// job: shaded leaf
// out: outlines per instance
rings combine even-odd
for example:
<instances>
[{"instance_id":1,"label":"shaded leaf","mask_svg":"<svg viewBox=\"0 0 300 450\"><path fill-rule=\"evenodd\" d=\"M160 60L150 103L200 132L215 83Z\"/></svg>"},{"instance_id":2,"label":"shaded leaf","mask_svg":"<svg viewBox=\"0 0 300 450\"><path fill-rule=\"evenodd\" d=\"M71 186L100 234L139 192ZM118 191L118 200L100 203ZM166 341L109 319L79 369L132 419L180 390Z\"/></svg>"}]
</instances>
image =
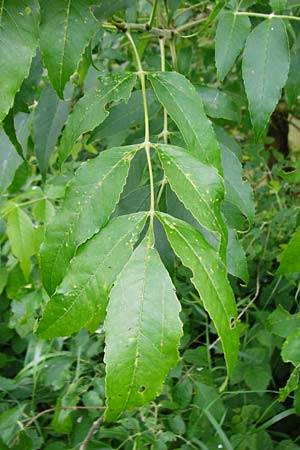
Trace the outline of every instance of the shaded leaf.
<instances>
[{"instance_id":1,"label":"shaded leaf","mask_svg":"<svg viewBox=\"0 0 300 450\"><path fill-rule=\"evenodd\" d=\"M67 122L61 141L59 151L59 157L60 163L64 162L70 153L74 144L81 135L86 132L92 130L105 120L106 116L109 114L106 108L107 103L113 101L123 100L127 101L130 96L133 87L136 81L136 75L127 72L111 76L101 82L100 88L90 90L78 101L74 109Z\"/></svg>"},{"instance_id":2,"label":"shaded leaf","mask_svg":"<svg viewBox=\"0 0 300 450\"><path fill-rule=\"evenodd\" d=\"M242 50L247 37L251 29L251 24L249 18L246 16L237 15L232 12L226 12L221 18L218 23L216 33L216 45L215 54L218 79L222 82L232 67L236 59Z\"/></svg>"},{"instance_id":3,"label":"shaded leaf","mask_svg":"<svg viewBox=\"0 0 300 450\"><path fill-rule=\"evenodd\" d=\"M228 273L234 276L239 278L247 284L249 280L249 276L246 257L243 247L238 238L235 230L228 228L228 243L226 260Z\"/></svg>"},{"instance_id":4,"label":"shaded leaf","mask_svg":"<svg viewBox=\"0 0 300 450\"><path fill-rule=\"evenodd\" d=\"M89 323L95 317L98 324L104 319L108 293L115 279L131 255L135 243L144 226L147 217L146 213L138 213L127 216L121 216L114 219L102 230L79 249L79 251L72 260L64 280L57 289L56 294L47 304L37 330L38 334L45 338L52 338L58 336L66 336L78 331Z\"/></svg>"},{"instance_id":5,"label":"shaded leaf","mask_svg":"<svg viewBox=\"0 0 300 450\"><path fill-rule=\"evenodd\" d=\"M161 261L148 235L134 252L118 278L111 292L105 324L106 338L105 360L106 366L106 386L107 408L105 415L105 421L115 421L119 415L127 409L143 405L156 397L161 391L163 383L168 372L175 364L178 358L177 350L182 332L182 327L179 317L180 305L175 294L175 289L168 274Z\"/></svg>"},{"instance_id":6,"label":"shaded leaf","mask_svg":"<svg viewBox=\"0 0 300 450\"><path fill-rule=\"evenodd\" d=\"M40 256L41 273L44 286L50 296L62 280L66 272L69 261L74 255L77 247L95 234L106 224L118 201L126 181L131 160L137 150L136 145L127 147L110 149L101 153L98 157L89 160L81 165L67 187L64 202L62 208L46 228L45 240L41 247ZM114 183L110 182L113 178Z\"/></svg>"},{"instance_id":7,"label":"shaded leaf","mask_svg":"<svg viewBox=\"0 0 300 450\"><path fill-rule=\"evenodd\" d=\"M35 111L34 122L34 130L35 150L40 170L42 174L43 178L45 178L48 166L49 159L54 149L55 145L68 116L69 108L68 102L60 99L49 84L42 93Z\"/></svg>"},{"instance_id":8,"label":"shaded leaf","mask_svg":"<svg viewBox=\"0 0 300 450\"><path fill-rule=\"evenodd\" d=\"M0 193L4 193L13 180L16 171L18 167L22 164L23 160L18 154L16 150L2 128L0 128Z\"/></svg>"},{"instance_id":9,"label":"shaded leaf","mask_svg":"<svg viewBox=\"0 0 300 450\"><path fill-rule=\"evenodd\" d=\"M1 40L0 53L1 66L0 77L1 92L0 101L0 121L2 121L12 106L13 104L15 95L20 88L23 81L29 73L32 59L35 54L38 41L39 7L37 0L25 0L21 2L17 0L3 0L0 10L0 21L1 25L0 32L0 42Z\"/></svg>"},{"instance_id":10,"label":"shaded leaf","mask_svg":"<svg viewBox=\"0 0 300 450\"><path fill-rule=\"evenodd\" d=\"M274 13L278 14L282 14L284 12L287 2L287 0L270 0L270 4L272 8Z\"/></svg>"},{"instance_id":11,"label":"shaded leaf","mask_svg":"<svg viewBox=\"0 0 300 450\"><path fill-rule=\"evenodd\" d=\"M287 79L289 67L289 48L286 30L283 21L278 19L268 19L259 24L251 33L247 40L243 57L243 77L248 100L251 119L255 135L257 139L263 134L271 115L277 104L280 98L282 89Z\"/></svg>"},{"instance_id":12,"label":"shaded leaf","mask_svg":"<svg viewBox=\"0 0 300 450\"><path fill-rule=\"evenodd\" d=\"M291 62L287 82L285 87L285 91L287 100L289 106L291 106L299 99L300 93L300 79L299 75L300 69L300 38L298 38L292 48L291 53Z\"/></svg>"},{"instance_id":13,"label":"shaded leaf","mask_svg":"<svg viewBox=\"0 0 300 450\"><path fill-rule=\"evenodd\" d=\"M249 182L243 178L243 171L241 163L235 154L224 144L220 143L221 148L222 162L224 173L225 188L226 192L225 197L226 202L229 202L236 206L247 218L250 226L253 224L255 212L254 207L252 187Z\"/></svg>"},{"instance_id":14,"label":"shaded leaf","mask_svg":"<svg viewBox=\"0 0 300 450\"><path fill-rule=\"evenodd\" d=\"M48 70L50 80L59 97L63 98L64 88L71 76L76 70L80 62L83 52L97 29L98 25L91 13L90 7L91 3L90 0L53 0L50 2L47 0L40 0L41 10L40 39L41 49L45 65Z\"/></svg>"},{"instance_id":15,"label":"shaded leaf","mask_svg":"<svg viewBox=\"0 0 300 450\"><path fill-rule=\"evenodd\" d=\"M271 332L282 337L288 337L292 333L300 329L300 313L292 314L286 311L280 304L271 314L268 318L268 326Z\"/></svg>"},{"instance_id":16,"label":"shaded leaf","mask_svg":"<svg viewBox=\"0 0 300 450\"><path fill-rule=\"evenodd\" d=\"M228 374L230 376L235 366L239 344L239 336L237 327L232 326L232 320L236 319L237 315L237 310L233 293L226 275L226 271L218 254L207 242L199 232L190 225L180 220L163 213L157 213L157 216L163 225L169 241L176 255L181 259L183 264L191 270L193 274L192 281L199 294L205 308L212 320L221 340L225 356Z\"/></svg>"},{"instance_id":17,"label":"shaded leaf","mask_svg":"<svg viewBox=\"0 0 300 450\"><path fill-rule=\"evenodd\" d=\"M196 86L196 90L200 94L204 107L205 111L207 115L213 118L221 118L226 120L231 121L239 122L240 118L240 111L238 106L232 99L229 94L218 89L213 87L203 86Z\"/></svg>"},{"instance_id":18,"label":"shaded leaf","mask_svg":"<svg viewBox=\"0 0 300 450\"><path fill-rule=\"evenodd\" d=\"M193 85L182 75L175 72L167 72L161 73L160 72L148 74L148 77L158 98L178 127L184 137L187 147L191 154L205 164L211 165L215 167L221 172L221 160L219 147L211 123L205 114L201 98L197 93Z\"/></svg>"}]
</instances>

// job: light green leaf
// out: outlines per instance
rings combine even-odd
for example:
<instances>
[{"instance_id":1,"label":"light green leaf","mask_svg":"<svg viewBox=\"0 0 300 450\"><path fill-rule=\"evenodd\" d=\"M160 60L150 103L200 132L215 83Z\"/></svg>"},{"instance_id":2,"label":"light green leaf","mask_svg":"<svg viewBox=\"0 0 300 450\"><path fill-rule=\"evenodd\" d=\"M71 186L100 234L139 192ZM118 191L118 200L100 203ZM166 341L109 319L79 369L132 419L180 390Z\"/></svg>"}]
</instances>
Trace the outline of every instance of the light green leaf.
<instances>
[{"instance_id":1,"label":"light green leaf","mask_svg":"<svg viewBox=\"0 0 300 450\"><path fill-rule=\"evenodd\" d=\"M26 279L28 279L31 268L31 261L30 257L35 253L35 231L28 215L19 207L15 207L6 215L7 223L7 233L13 254L19 259L22 270Z\"/></svg>"},{"instance_id":2,"label":"light green leaf","mask_svg":"<svg viewBox=\"0 0 300 450\"><path fill-rule=\"evenodd\" d=\"M22 164L23 160L19 155L4 131L1 127L0 130L0 193L4 193L13 180L16 171L18 167Z\"/></svg>"},{"instance_id":3,"label":"light green leaf","mask_svg":"<svg viewBox=\"0 0 300 450\"><path fill-rule=\"evenodd\" d=\"M238 107L230 96L230 95L216 88L207 86L196 86L196 91L200 94L204 107L204 109L207 115L213 118L221 118L230 121L240 122L240 111Z\"/></svg>"},{"instance_id":4,"label":"light green leaf","mask_svg":"<svg viewBox=\"0 0 300 450\"><path fill-rule=\"evenodd\" d=\"M287 99L289 106L291 106L299 100L300 92L300 79L299 75L300 71L300 36L292 47L291 54L291 61L289 73L287 82L285 87L285 91Z\"/></svg>"},{"instance_id":5,"label":"light green leaf","mask_svg":"<svg viewBox=\"0 0 300 450\"><path fill-rule=\"evenodd\" d=\"M280 275L295 272L300 272L300 260L299 256L300 252L300 227L298 227L295 232L293 236L283 252L280 257L280 265L275 275Z\"/></svg>"},{"instance_id":6,"label":"light green leaf","mask_svg":"<svg viewBox=\"0 0 300 450\"><path fill-rule=\"evenodd\" d=\"M218 23L216 33L216 45L215 54L218 79L222 82L232 67L236 59L240 53L243 47L247 37L251 29L251 24L249 18L246 16L237 15L232 12L226 12L221 18Z\"/></svg>"},{"instance_id":7,"label":"light green leaf","mask_svg":"<svg viewBox=\"0 0 300 450\"><path fill-rule=\"evenodd\" d=\"M222 163L224 172L225 190L226 190L225 199L226 201L231 203L237 207L247 218L250 226L253 224L255 212L254 208L253 195L252 189L250 183L243 178L243 171L241 163L237 157L227 146L222 143L220 143L222 159Z\"/></svg>"},{"instance_id":8,"label":"light green leaf","mask_svg":"<svg viewBox=\"0 0 300 450\"><path fill-rule=\"evenodd\" d=\"M280 305L271 313L271 314L268 318L268 326L271 332L279 336L284 337L288 337L292 333L300 329L300 313L291 314L287 311Z\"/></svg>"},{"instance_id":9,"label":"light green leaf","mask_svg":"<svg viewBox=\"0 0 300 450\"><path fill-rule=\"evenodd\" d=\"M35 111L34 124L34 134L35 150L38 162L43 178L45 178L48 166L49 159L54 149L55 145L68 116L69 108L68 102L60 99L50 85L42 92L42 93Z\"/></svg>"},{"instance_id":10,"label":"light green leaf","mask_svg":"<svg viewBox=\"0 0 300 450\"><path fill-rule=\"evenodd\" d=\"M215 168L205 165L181 148L173 146L158 144L157 149L163 169L172 189L183 203L187 209L189 209L202 226L211 231L218 232L226 245L227 239L227 234L225 225L220 212L220 203L224 197L224 188L223 181Z\"/></svg>"},{"instance_id":11,"label":"light green leaf","mask_svg":"<svg viewBox=\"0 0 300 450\"><path fill-rule=\"evenodd\" d=\"M117 217L109 222L107 226L85 244L81 246L78 252L71 262L65 278L57 289L56 294L47 304L38 328L38 334L45 338L52 338L58 336L66 336L78 331L93 319L99 324L104 319L108 293L115 279L131 255L135 243L144 226L147 216L145 212Z\"/></svg>"},{"instance_id":12,"label":"light green leaf","mask_svg":"<svg viewBox=\"0 0 300 450\"><path fill-rule=\"evenodd\" d=\"M65 198L62 208L46 228L45 240L41 247L40 255L41 271L44 287L51 296L58 285L62 280L66 272L69 261L74 255L77 247L95 234L106 224L118 201L126 181L131 160L138 148L134 146L110 149L103 152L97 157L89 160L81 165L67 187Z\"/></svg>"},{"instance_id":13,"label":"light green leaf","mask_svg":"<svg viewBox=\"0 0 300 450\"><path fill-rule=\"evenodd\" d=\"M287 0L270 0L270 4L272 8L274 13L279 14L283 14L284 11L287 3Z\"/></svg>"},{"instance_id":14,"label":"light green leaf","mask_svg":"<svg viewBox=\"0 0 300 450\"><path fill-rule=\"evenodd\" d=\"M237 358L239 343L239 336L237 327L232 326L232 321L236 319L237 315L237 310L234 297L233 292L227 279L225 268L218 254L213 247L211 247L199 232L190 225L180 220L163 213L157 213L157 216L163 225L169 241L175 253L182 261L182 263L192 271L193 275L192 281L199 294L205 308L212 320L221 340L226 361L228 376L232 374Z\"/></svg>"},{"instance_id":15,"label":"light green leaf","mask_svg":"<svg viewBox=\"0 0 300 450\"><path fill-rule=\"evenodd\" d=\"M282 347L281 355L284 362L291 362L294 366L299 367L300 361L300 331L298 328L298 330L290 334L287 338Z\"/></svg>"},{"instance_id":16,"label":"light green leaf","mask_svg":"<svg viewBox=\"0 0 300 450\"><path fill-rule=\"evenodd\" d=\"M45 65L48 70L50 80L59 97L63 98L64 88L70 77L76 70L80 62L83 53L97 29L98 25L91 13L90 8L91 4L90 0L40 0L41 10L40 38L41 48Z\"/></svg>"},{"instance_id":17,"label":"light green leaf","mask_svg":"<svg viewBox=\"0 0 300 450\"><path fill-rule=\"evenodd\" d=\"M132 73L127 72L111 76L101 82L100 88L90 90L79 100L75 107L73 112L70 116L63 134L59 150L59 159L61 164L67 158L71 151L73 146L79 137L84 133L92 130L104 121L107 115L109 114L106 108L107 103L113 101L123 100L127 101L129 98L134 85L136 81L136 75Z\"/></svg>"},{"instance_id":18,"label":"light green leaf","mask_svg":"<svg viewBox=\"0 0 300 450\"><path fill-rule=\"evenodd\" d=\"M278 19L268 19L259 24L251 33L248 38L246 44L243 59L243 76L248 100L251 119L253 126L255 135L257 139L262 135L281 95L281 91L287 79L289 68L289 48L286 30L283 21Z\"/></svg>"},{"instance_id":19,"label":"light green leaf","mask_svg":"<svg viewBox=\"0 0 300 450\"><path fill-rule=\"evenodd\" d=\"M175 72L167 72L161 73L160 72L148 74L148 77L158 98L178 127L182 134L189 150L193 156L203 163L216 167L220 172L222 172L220 150L211 123L205 114L201 98L192 84L182 75Z\"/></svg>"},{"instance_id":20,"label":"light green leaf","mask_svg":"<svg viewBox=\"0 0 300 450\"><path fill-rule=\"evenodd\" d=\"M20 88L23 81L29 73L32 58L35 54L38 40L39 6L37 0L25 0L21 2L17 0L2 0L0 6L0 40L1 44L0 49L0 59L1 63L0 78L1 93L0 100L0 121L2 121L10 109L13 104L15 95Z\"/></svg>"},{"instance_id":21,"label":"light green leaf","mask_svg":"<svg viewBox=\"0 0 300 450\"><path fill-rule=\"evenodd\" d=\"M163 265L149 235L134 252L118 278L111 292L105 321L106 343L105 355L106 371L106 387L107 409L105 413L105 421L114 421L123 412L130 408L141 406L155 398L161 391L163 383L168 372L175 364L178 358L177 348L182 334L182 325L179 318L180 304L175 294L175 290L168 273Z\"/></svg>"},{"instance_id":22,"label":"light green leaf","mask_svg":"<svg viewBox=\"0 0 300 450\"><path fill-rule=\"evenodd\" d=\"M228 242L226 259L227 269L230 274L234 276L239 278L247 284L249 280L249 276L246 257L243 247L238 238L235 230L228 228Z\"/></svg>"}]
</instances>

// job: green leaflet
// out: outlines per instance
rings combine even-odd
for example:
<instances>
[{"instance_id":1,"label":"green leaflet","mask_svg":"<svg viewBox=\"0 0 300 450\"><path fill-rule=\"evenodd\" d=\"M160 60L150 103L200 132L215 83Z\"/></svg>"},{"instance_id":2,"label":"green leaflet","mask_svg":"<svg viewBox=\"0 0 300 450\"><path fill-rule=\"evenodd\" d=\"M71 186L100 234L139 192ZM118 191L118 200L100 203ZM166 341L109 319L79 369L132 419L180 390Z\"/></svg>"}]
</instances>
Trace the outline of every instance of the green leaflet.
<instances>
[{"instance_id":1,"label":"green leaflet","mask_svg":"<svg viewBox=\"0 0 300 450\"><path fill-rule=\"evenodd\" d=\"M40 170L44 178L45 178L48 166L49 159L54 149L55 145L68 116L69 110L69 103L60 99L50 85L42 93L35 111L34 130L35 146L35 150Z\"/></svg>"},{"instance_id":2,"label":"green leaflet","mask_svg":"<svg viewBox=\"0 0 300 450\"><path fill-rule=\"evenodd\" d=\"M299 369L300 359L300 331L298 328L298 330L290 334L287 338L282 347L281 355L284 362L290 362Z\"/></svg>"},{"instance_id":3,"label":"green leaflet","mask_svg":"<svg viewBox=\"0 0 300 450\"><path fill-rule=\"evenodd\" d=\"M300 35L297 40L293 46L291 52L291 61L289 73L287 82L285 87L285 91L287 100L290 107L296 102L300 94L300 79L299 75L300 71Z\"/></svg>"},{"instance_id":4,"label":"green leaflet","mask_svg":"<svg viewBox=\"0 0 300 450\"><path fill-rule=\"evenodd\" d=\"M92 15L90 8L91 4L90 0L40 0L41 10L40 39L42 52L45 65L48 70L48 74L52 84L59 97L63 98L64 88L70 77L76 71L85 48L96 31L98 26L96 21Z\"/></svg>"},{"instance_id":5,"label":"green leaflet","mask_svg":"<svg viewBox=\"0 0 300 450\"><path fill-rule=\"evenodd\" d=\"M183 203L187 209L189 209L202 226L211 231L218 232L224 242L224 247L226 247L227 237L226 228L220 212L220 203L224 197L224 185L221 177L215 168L203 164L193 156L187 153L183 148L160 144L156 146L163 169L172 189Z\"/></svg>"},{"instance_id":6,"label":"green leaflet","mask_svg":"<svg viewBox=\"0 0 300 450\"><path fill-rule=\"evenodd\" d=\"M180 304L175 294L175 290L168 273L151 241L149 234L134 252L118 278L111 292L104 326L106 334L105 362L106 366L106 388L107 408L105 414L105 421L115 421L121 413L130 408L140 406L154 399L161 391L163 383L168 372L175 364L178 358L177 348L182 334L182 325L179 318Z\"/></svg>"},{"instance_id":7,"label":"green leaflet","mask_svg":"<svg viewBox=\"0 0 300 450\"><path fill-rule=\"evenodd\" d=\"M45 338L70 335L79 330L93 320L99 324L104 318L109 289L117 276L131 255L135 243L145 223L148 214L142 213L120 216L114 219L101 231L81 247L71 262L66 275L61 284L57 289L56 294L47 304L38 328L38 334Z\"/></svg>"},{"instance_id":8,"label":"green leaflet","mask_svg":"<svg viewBox=\"0 0 300 450\"><path fill-rule=\"evenodd\" d=\"M239 343L239 335L237 327L232 327L231 323L237 316L237 310L233 292L227 279L225 267L223 265L217 252L207 242L199 232L190 225L180 220L163 213L157 213L156 215L163 225L168 239L176 255L181 259L183 264L193 272L193 276L192 281L198 292L205 308L212 320L221 340L225 356L228 377L232 374L237 358Z\"/></svg>"},{"instance_id":9,"label":"green leaflet","mask_svg":"<svg viewBox=\"0 0 300 450\"><path fill-rule=\"evenodd\" d=\"M292 333L300 329L300 313L291 314L287 311L280 305L272 312L268 318L268 326L271 332L279 336L284 337L288 337Z\"/></svg>"},{"instance_id":10,"label":"green leaflet","mask_svg":"<svg viewBox=\"0 0 300 450\"><path fill-rule=\"evenodd\" d=\"M243 77L249 104L250 115L256 138L257 139L263 134L270 117L277 103L280 98L282 89L287 79L289 67L289 49L287 36L285 26L281 19L268 19L259 24L251 33L247 40L243 57Z\"/></svg>"},{"instance_id":11,"label":"green leaflet","mask_svg":"<svg viewBox=\"0 0 300 450\"><path fill-rule=\"evenodd\" d=\"M226 258L227 270L232 276L238 277L246 284L248 284L249 278L246 255L241 243L238 238L235 230L228 228L228 242Z\"/></svg>"},{"instance_id":12,"label":"green leaflet","mask_svg":"<svg viewBox=\"0 0 300 450\"><path fill-rule=\"evenodd\" d=\"M122 100L128 100L136 80L136 75L132 73L127 72L111 76L101 82L100 89L93 89L87 92L77 103L67 122L61 141L59 151L59 157L60 163L64 162L70 153L73 146L82 133L92 130L103 122L109 113L105 108L108 102Z\"/></svg>"},{"instance_id":13,"label":"green leaflet","mask_svg":"<svg viewBox=\"0 0 300 450\"><path fill-rule=\"evenodd\" d=\"M197 91L200 95L204 106L204 109L207 115L213 118L221 118L230 121L240 122L240 111L239 106L235 103L230 95L216 88L212 87L199 85L195 87Z\"/></svg>"},{"instance_id":14,"label":"green leaflet","mask_svg":"<svg viewBox=\"0 0 300 450\"><path fill-rule=\"evenodd\" d=\"M243 47L247 37L251 29L251 24L249 18L246 16L240 16L230 12L226 12L221 18L218 23L216 33L216 42L215 55L218 78L222 82L230 70Z\"/></svg>"},{"instance_id":15,"label":"green leaflet","mask_svg":"<svg viewBox=\"0 0 300 450\"><path fill-rule=\"evenodd\" d=\"M284 12L287 2L287 0L270 0L270 4L274 12L274 13L278 14L282 14Z\"/></svg>"},{"instance_id":16,"label":"green leaflet","mask_svg":"<svg viewBox=\"0 0 300 450\"><path fill-rule=\"evenodd\" d=\"M288 273L296 272L300 272L300 260L299 256L300 252L300 227L298 227L290 241L280 257L280 265L275 275L280 275Z\"/></svg>"},{"instance_id":17,"label":"green leaflet","mask_svg":"<svg viewBox=\"0 0 300 450\"><path fill-rule=\"evenodd\" d=\"M0 193L4 193L13 180L16 171L18 167L22 164L23 160L19 155L12 144L8 137L2 128L0 128Z\"/></svg>"},{"instance_id":18,"label":"green leaflet","mask_svg":"<svg viewBox=\"0 0 300 450\"><path fill-rule=\"evenodd\" d=\"M15 207L6 215L7 223L7 233L13 254L19 259L22 270L26 279L28 279L31 268L31 261L30 257L35 253L35 230L29 217L21 208Z\"/></svg>"},{"instance_id":19,"label":"green leaflet","mask_svg":"<svg viewBox=\"0 0 300 450\"><path fill-rule=\"evenodd\" d=\"M0 49L0 58L1 62L0 81L1 90L0 103L0 121L2 121L13 104L14 98L16 93L20 88L23 81L29 73L32 58L35 54L38 40L39 6L37 0L25 0L21 2L18 0L1 0L0 5L0 40L1 44Z\"/></svg>"},{"instance_id":20,"label":"green leaflet","mask_svg":"<svg viewBox=\"0 0 300 450\"><path fill-rule=\"evenodd\" d=\"M220 173L222 172L220 151L211 123L205 114L201 98L197 93L193 85L181 74L174 72L163 72L165 73L155 72L147 75L151 82L154 90L158 98L178 127L184 137L187 147L191 154L204 164L212 165L218 169Z\"/></svg>"},{"instance_id":21,"label":"green leaflet","mask_svg":"<svg viewBox=\"0 0 300 450\"><path fill-rule=\"evenodd\" d=\"M46 228L45 239L41 247L40 256L41 273L44 287L51 296L58 285L62 280L66 272L69 261L74 255L77 247L98 232L106 223L115 208L127 178L131 160L139 147L133 146L105 150L98 157L89 160L81 165L67 187L65 198L62 208Z\"/></svg>"},{"instance_id":22,"label":"green leaflet","mask_svg":"<svg viewBox=\"0 0 300 450\"><path fill-rule=\"evenodd\" d=\"M224 172L224 178L226 194L225 195L225 200L235 205L248 220L250 226L253 224L255 212L253 198L253 194L251 186L249 182L243 179L243 168L238 158L224 143L220 143L222 159L222 164Z\"/></svg>"}]
</instances>

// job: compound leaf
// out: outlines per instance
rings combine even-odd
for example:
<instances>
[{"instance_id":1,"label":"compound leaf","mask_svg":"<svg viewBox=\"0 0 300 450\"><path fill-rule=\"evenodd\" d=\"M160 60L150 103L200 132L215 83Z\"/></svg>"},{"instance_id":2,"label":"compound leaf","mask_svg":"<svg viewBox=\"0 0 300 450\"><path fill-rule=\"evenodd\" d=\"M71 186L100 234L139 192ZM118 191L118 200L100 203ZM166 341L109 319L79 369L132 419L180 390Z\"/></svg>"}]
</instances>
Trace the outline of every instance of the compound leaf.
<instances>
[{"instance_id":1,"label":"compound leaf","mask_svg":"<svg viewBox=\"0 0 300 450\"><path fill-rule=\"evenodd\" d=\"M177 125L183 136L189 150L193 156L203 163L216 167L221 173L222 172L220 151L212 125L205 113L201 98L192 84L181 74L174 72L163 72L165 73L156 72L148 75L158 99L166 109L168 113Z\"/></svg>"},{"instance_id":2,"label":"compound leaf","mask_svg":"<svg viewBox=\"0 0 300 450\"><path fill-rule=\"evenodd\" d=\"M262 135L266 127L270 117L277 103L280 98L282 89L287 79L289 68L289 49L287 35L284 23L278 19L268 19L259 24L250 34L247 40L243 57L243 76L248 100L251 119L255 135L257 139Z\"/></svg>"},{"instance_id":3,"label":"compound leaf","mask_svg":"<svg viewBox=\"0 0 300 450\"><path fill-rule=\"evenodd\" d=\"M41 247L40 255L41 271L44 287L51 296L62 279L66 272L69 261L74 255L77 247L98 232L106 223L114 209L125 184L129 169L131 160L137 150L136 145L106 150L97 157L89 160L80 166L67 188L64 202L62 208L46 228L45 240Z\"/></svg>"},{"instance_id":4,"label":"compound leaf","mask_svg":"<svg viewBox=\"0 0 300 450\"><path fill-rule=\"evenodd\" d=\"M205 308L212 320L221 340L225 356L227 368L228 376L232 374L237 358L239 343L239 336L237 328L232 325L232 321L236 319L237 315L237 310L233 292L228 281L225 268L218 254L195 228L188 224L180 220L163 213L157 213L157 216L163 225L168 239L176 255L181 259L182 263L192 271L193 275L192 281L199 294Z\"/></svg>"},{"instance_id":5,"label":"compound leaf","mask_svg":"<svg viewBox=\"0 0 300 450\"><path fill-rule=\"evenodd\" d=\"M216 33L216 42L215 55L218 79L222 82L232 67L236 59L240 53L243 47L247 37L251 29L251 24L248 17L235 14L231 12L226 12L221 18L218 23Z\"/></svg>"},{"instance_id":6,"label":"compound leaf","mask_svg":"<svg viewBox=\"0 0 300 450\"><path fill-rule=\"evenodd\" d=\"M131 255L133 246L144 226L147 217L146 213L142 213L120 216L114 219L96 235L81 247L76 255L72 260L64 280L58 288L55 294L47 304L38 328L38 333L45 338L52 338L58 336L70 335L88 324L95 317L99 325L104 318L105 311L109 289L117 276Z\"/></svg>"},{"instance_id":7,"label":"compound leaf","mask_svg":"<svg viewBox=\"0 0 300 450\"><path fill-rule=\"evenodd\" d=\"M0 58L1 62L0 81L1 90L0 103L0 121L2 121L10 109L13 104L15 95L20 88L23 81L29 73L32 59L35 54L38 41L39 7L37 0L25 0L21 2L17 0L2 0L0 7L0 40L1 44L0 49Z\"/></svg>"},{"instance_id":8,"label":"compound leaf","mask_svg":"<svg viewBox=\"0 0 300 450\"><path fill-rule=\"evenodd\" d=\"M178 358L177 350L182 332L182 325L179 318L180 304L175 294L175 290L168 273L163 265L157 252L152 243L151 236L147 236L135 251L119 276L111 292L105 321L106 343L105 355L106 371L106 386L107 408L105 415L105 421L113 421L123 412L127 409L140 406L154 399L161 391L164 380L168 372L175 364Z\"/></svg>"},{"instance_id":9,"label":"compound leaf","mask_svg":"<svg viewBox=\"0 0 300 450\"><path fill-rule=\"evenodd\" d=\"M90 8L91 4L90 0L53 0L50 2L47 0L40 0L41 10L40 39L42 52L45 65L48 70L50 80L59 97L63 98L64 88L70 77L76 71L85 48L93 36L97 29L97 23L91 12Z\"/></svg>"},{"instance_id":10,"label":"compound leaf","mask_svg":"<svg viewBox=\"0 0 300 450\"><path fill-rule=\"evenodd\" d=\"M60 163L64 162L70 153L74 144L81 134L92 130L103 122L108 114L108 112L105 108L107 103L113 101L123 100L127 101L130 96L133 87L136 81L136 75L128 72L117 74L102 81L100 88L89 90L77 103L73 112L70 116L63 134L59 150L59 157Z\"/></svg>"}]
</instances>

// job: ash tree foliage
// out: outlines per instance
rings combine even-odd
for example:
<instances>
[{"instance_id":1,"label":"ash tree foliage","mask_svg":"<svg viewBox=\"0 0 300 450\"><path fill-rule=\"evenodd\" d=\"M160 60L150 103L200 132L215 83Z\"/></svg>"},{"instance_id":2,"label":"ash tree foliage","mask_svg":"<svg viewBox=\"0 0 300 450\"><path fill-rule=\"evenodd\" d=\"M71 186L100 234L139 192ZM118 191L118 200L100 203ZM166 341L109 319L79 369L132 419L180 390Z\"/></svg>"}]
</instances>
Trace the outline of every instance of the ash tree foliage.
<instances>
[{"instance_id":1,"label":"ash tree foliage","mask_svg":"<svg viewBox=\"0 0 300 450\"><path fill-rule=\"evenodd\" d=\"M244 174L237 129L244 120L254 148L266 141L272 114L284 100L291 108L297 103L300 92L299 18L296 14L297 2L233 0L215 2L58 0L2 0L0 7L0 90L0 161L1 215L4 219L4 253L9 248L10 256L0 275L1 288L5 290L13 267L19 263L13 276L24 280L23 286L32 294L33 311L40 311L40 317L29 325L39 338L48 339L71 336L85 328L92 334L99 331L105 334L105 422L114 422L127 410L149 404L161 393L168 373L178 363L180 342L185 340L183 330L186 324L181 304L182 293L174 276L174 264L184 270L200 314L208 314L212 334L220 341L226 365L219 379L219 390L224 390L236 368L242 324L235 296L237 284L247 285L249 278L246 256L240 239L251 230L256 219L252 189ZM273 334L284 338L281 353L283 361L294 366L281 396L283 401L298 388L300 357L299 315L278 306L267 320ZM300 236L298 227L282 253L276 276L299 272ZM215 61L201 57L201 63L210 65L210 73L202 75L197 59L201 53L200 38L213 33L213 40L208 43ZM220 438L228 449L233 447L221 430ZM282 176L298 176L297 169L288 172L282 171ZM210 424L215 427L214 417L207 415Z\"/></svg>"}]
</instances>

